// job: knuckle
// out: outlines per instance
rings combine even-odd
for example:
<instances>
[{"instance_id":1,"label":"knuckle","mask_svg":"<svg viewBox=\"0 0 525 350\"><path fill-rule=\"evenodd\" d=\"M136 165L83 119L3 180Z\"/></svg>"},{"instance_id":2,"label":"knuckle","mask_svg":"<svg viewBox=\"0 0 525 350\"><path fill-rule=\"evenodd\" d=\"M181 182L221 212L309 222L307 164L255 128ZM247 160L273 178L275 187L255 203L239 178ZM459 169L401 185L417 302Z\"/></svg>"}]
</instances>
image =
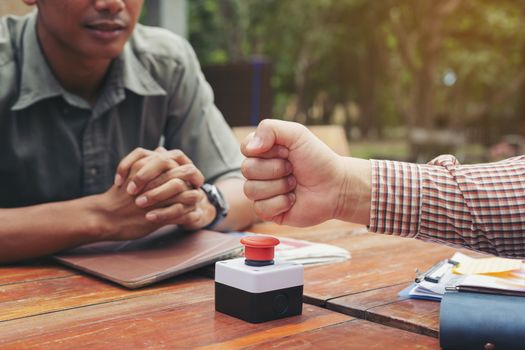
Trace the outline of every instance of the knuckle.
<instances>
[{"instance_id":1,"label":"knuckle","mask_svg":"<svg viewBox=\"0 0 525 350\"><path fill-rule=\"evenodd\" d=\"M288 178L283 178L285 179L281 179L278 184L278 189L279 187L280 192L285 192L289 189Z\"/></svg>"},{"instance_id":2,"label":"knuckle","mask_svg":"<svg viewBox=\"0 0 525 350\"><path fill-rule=\"evenodd\" d=\"M177 178L177 175L179 171L177 168L172 168L165 172L165 177L166 175L167 179L173 179Z\"/></svg>"},{"instance_id":3,"label":"knuckle","mask_svg":"<svg viewBox=\"0 0 525 350\"><path fill-rule=\"evenodd\" d=\"M304 132L308 131L308 129L305 125L298 123L296 123L296 124L300 130Z\"/></svg>"},{"instance_id":4,"label":"knuckle","mask_svg":"<svg viewBox=\"0 0 525 350\"><path fill-rule=\"evenodd\" d=\"M182 177L188 177L195 174L196 173L196 169L193 165L193 167L190 165L181 165L178 170L180 173Z\"/></svg>"},{"instance_id":5,"label":"knuckle","mask_svg":"<svg viewBox=\"0 0 525 350\"><path fill-rule=\"evenodd\" d=\"M195 211L193 211L189 213L188 216L191 222L192 221L197 221L199 220L201 215Z\"/></svg>"},{"instance_id":6,"label":"knuckle","mask_svg":"<svg viewBox=\"0 0 525 350\"><path fill-rule=\"evenodd\" d=\"M139 169L137 168L141 168L146 165L148 160L145 158L143 158L134 163L133 167Z\"/></svg>"},{"instance_id":7,"label":"knuckle","mask_svg":"<svg viewBox=\"0 0 525 350\"><path fill-rule=\"evenodd\" d=\"M146 194L149 203L154 203L158 202L160 193L157 191L153 190L146 193Z\"/></svg>"},{"instance_id":8,"label":"knuckle","mask_svg":"<svg viewBox=\"0 0 525 350\"><path fill-rule=\"evenodd\" d=\"M281 177L285 172L285 163L281 161L275 161L272 170L272 175L274 178Z\"/></svg>"},{"instance_id":9,"label":"knuckle","mask_svg":"<svg viewBox=\"0 0 525 350\"><path fill-rule=\"evenodd\" d=\"M196 174L201 175L201 173L199 169L192 163L191 164L187 164L185 165L185 169L188 173L189 174Z\"/></svg>"},{"instance_id":10,"label":"knuckle","mask_svg":"<svg viewBox=\"0 0 525 350\"><path fill-rule=\"evenodd\" d=\"M264 127L269 126L270 122L269 119L263 119L259 124L260 127Z\"/></svg>"},{"instance_id":11,"label":"knuckle","mask_svg":"<svg viewBox=\"0 0 525 350\"><path fill-rule=\"evenodd\" d=\"M196 203L204 197L204 193L202 191L198 190L189 190L191 191L187 191L187 196L188 194L189 199Z\"/></svg>"},{"instance_id":12,"label":"knuckle","mask_svg":"<svg viewBox=\"0 0 525 350\"><path fill-rule=\"evenodd\" d=\"M249 159L246 159L242 162L241 167L241 172L246 178L250 178L251 177L250 170L252 165Z\"/></svg>"},{"instance_id":13,"label":"knuckle","mask_svg":"<svg viewBox=\"0 0 525 350\"><path fill-rule=\"evenodd\" d=\"M171 220L175 217L177 216L174 211L173 206L171 207L170 207L163 209L161 214L162 216L162 220L164 221ZM160 216L159 217L160 219Z\"/></svg>"},{"instance_id":14,"label":"knuckle","mask_svg":"<svg viewBox=\"0 0 525 350\"><path fill-rule=\"evenodd\" d=\"M139 156L146 156L147 154L147 150L141 147L137 147L133 152L135 153Z\"/></svg>"},{"instance_id":15,"label":"knuckle","mask_svg":"<svg viewBox=\"0 0 525 350\"><path fill-rule=\"evenodd\" d=\"M247 181L244 183L243 190L245 194L249 199L253 199L255 198L254 183L251 181Z\"/></svg>"},{"instance_id":16,"label":"knuckle","mask_svg":"<svg viewBox=\"0 0 525 350\"><path fill-rule=\"evenodd\" d=\"M294 189L295 187L295 179L292 177L290 176L282 180L282 187L284 190L285 191L289 191Z\"/></svg>"},{"instance_id":17,"label":"knuckle","mask_svg":"<svg viewBox=\"0 0 525 350\"><path fill-rule=\"evenodd\" d=\"M175 160L176 161L178 161L184 158L185 158L185 154L179 149L175 149L170 151L171 158Z\"/></svg>"},{"instance_id":18,"label":"knuckle","mask_svg":"<svg viewBox=\"0 0 525 350\"><path fill-rule=\"evenodd\" d=\"M274 215L269 215L269 211L264 204L264 202L258 201L256 201L254 205L254 210L257 216L264 220L268 220L272 218L273 216Z\"/></svg>"},{"instance_id":19,"label":"knuckle","mask_svg":"<svg viewBox=\"0 0 525 350\"><path fill-rule=\"evenodd\" d=\"M133 164L130 169L132 174L134 175L132 176L136 176L136 173L143 167L138 163L140 162L137 162Z\"/></svg>"},{"instance_id":20,"label":"knuckle","mask_svg":"<svg viewBox=\"0 0 525 350\"><path fill-rule=\"evenodd\" d=\"M183 213L184 211L184 207L181 203L177 203L172 206L173 214L175 215L179 215Z\"/></svg>"},{"instance_id":21,"label":"knuckle","mask_svg":"<svg viewBox=\"0 0 525 350\"><path fill-rule=\"evenodd\" d=\"M183 189L185 185L184 181L178 178L173 178L169 180L169 186L175 189L181 190Z\"/></svg>"},{"instance_id":22,"label":"knuckle","mask_svg":"<svg viewBox=\"0 0 525 350\"><path fill-rule=\"evenodd\" d=\"M198 192L201 192L197 190L192 190L184 192L179 199L187 205L194 205L199 201L200 197Z\"/></svg>"},{"instance_id":23,"label":"knuckle","mask_svg":"<svg viewBox=\"0 0 525 350\"><path fill-rule=\"evenodd\" d=\"M147 179L146 174L139 172L137 172L133 178L133 180L138 186L139 184L141 185L147 182Z\"/></svg>"},{"instance_id":24,"label":"knuckle","mask_svg":"<svg viewBox=\"0 0 525 350\"><path fill-rule=\"evenodd\" d=\"M173 157L179 157L184 154L183 153L180 149L174 149L170 151Z\"/></svg>"},{"instance_id":25,"label":"knuckle","mask_svg":"<svg viewBox=\"0 0 525 350\"><path fill-rule=\"evenodd\" d=\"M167 215L166 214L165 210L161 210L156 212L157 219L158 221L162 221L166 220Z\"/></svg>"},{"instance_id":26,"label":"knuckle","mask_svg":"<svg viewBox=\"0 0 525 350\"><path fill-rule=\"evenodd\" d=\"M161 156L160 163L163 168L166 169L170 168L172 166L173 162L172 160L162 155Z\"/></svg>"},{"instance_id":27,"label":"knuckle","mask_svg":"<svg viewBox=\"0 0 525 350\"><path fill-rule=\"evenodd\" d=\"M257 201L254 204L254 211L256 214L258 216L264 219L266 218L264 214L265 212L262 207L261 203Z\"/></svg>"}]
</instances>

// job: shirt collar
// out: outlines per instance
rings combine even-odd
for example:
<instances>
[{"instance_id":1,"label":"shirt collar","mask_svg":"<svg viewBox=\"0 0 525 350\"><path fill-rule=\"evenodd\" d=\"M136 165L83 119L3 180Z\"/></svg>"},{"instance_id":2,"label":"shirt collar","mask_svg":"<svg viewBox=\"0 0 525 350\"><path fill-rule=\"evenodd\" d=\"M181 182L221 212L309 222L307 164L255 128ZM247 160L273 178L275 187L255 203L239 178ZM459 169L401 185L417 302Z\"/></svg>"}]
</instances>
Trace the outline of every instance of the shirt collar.
<instances>
[{"instance_id":1,"label":"shirt collar","mask_svg":"<svg viewBox=\"0 0 525 350\"><path fill-rule=\"evenodd\" d=\"M166 91L161 87L139 60L133 51L129 40L124 49L123 53L114 61L113 67L115 71L112 72L118 81L118 85L123 88L127 89L139 95L145 96L152 95L167 95Z\"/></svg>"},{"instance_id":2,"label":"shirt collar","mask_svg":"<svg viewBox=\"0 0 525 350\"><path fill-rule=\"evenodd\" d=\"M20 58L21 74L20 91L19 96L11 110L21 110L41 100L57 96L63 94L63 89L58 82L52 73L44 57L39 45L36 32L36 11L31 14L23 34L22 48Z\"/></svg>"},{"instance_id":3,"label":"shirt collar","mask_svg":"<svg viewBox=\"0 0 525 350\"><path fill-rule=\"evenodd\" d=\"M36 25L37 14L36 10L30 17L25 31L23 35L23 47L20 59L21 71L20 93L18 99L12 107L13 111L24 109L44 99L61 96L72 105L88 106L80 98L64 90L53 74L41 50L37 36ZM167 95L166 91L160 86L137 58L128 42L125 46L123 53L112 63L110 73L99 99L106 100L104 94L109 91L108 87L115 87L120 90L127 89L140 96ZM124 91L112 91L115 93L123 99Z\"/></svg>"}]
</instances>

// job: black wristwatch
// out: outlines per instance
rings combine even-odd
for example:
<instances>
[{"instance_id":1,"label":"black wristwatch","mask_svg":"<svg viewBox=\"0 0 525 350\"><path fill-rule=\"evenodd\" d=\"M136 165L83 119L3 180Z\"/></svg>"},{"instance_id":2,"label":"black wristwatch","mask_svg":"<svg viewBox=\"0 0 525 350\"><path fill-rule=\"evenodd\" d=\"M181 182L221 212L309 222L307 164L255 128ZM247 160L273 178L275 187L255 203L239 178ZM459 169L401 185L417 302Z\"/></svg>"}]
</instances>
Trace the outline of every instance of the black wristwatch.
<instances>
[{"instance_id":1,"label":"black wristwatch","mask_svg":"<svg viewBox=\"0 0 525 350\"><path fill-rule=\"evenodd\" d=\"M229 208L228 204L224 197L218 188L214 185L205 183L200 187L205 193L209 201L216 209L216 215L212 222L202 229L210 229L217 225L223 218L227 216Z\"/></svg>"}]
</instances>

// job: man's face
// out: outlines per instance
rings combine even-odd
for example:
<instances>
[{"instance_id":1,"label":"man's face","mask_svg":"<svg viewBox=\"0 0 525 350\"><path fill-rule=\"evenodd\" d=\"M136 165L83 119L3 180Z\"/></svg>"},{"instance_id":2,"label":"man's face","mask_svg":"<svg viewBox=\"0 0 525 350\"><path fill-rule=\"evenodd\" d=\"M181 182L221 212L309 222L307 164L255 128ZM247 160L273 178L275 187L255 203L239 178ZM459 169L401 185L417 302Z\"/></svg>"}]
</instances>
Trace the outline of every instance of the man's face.
<instances>
[{"instance_id":1,"label":"man's face","mask_svg":"<svg viewBox=\"0 0 525 350\"><path fill-rule=\"evenodd\" d=\"M78 55L90 59L113 59L121 53L125 44L132 33L141 11L143 4L143 0L36 0L39 9L38 26L39 38L43 46L61 50L68 54Z\"/></svg>"}]
</instances>

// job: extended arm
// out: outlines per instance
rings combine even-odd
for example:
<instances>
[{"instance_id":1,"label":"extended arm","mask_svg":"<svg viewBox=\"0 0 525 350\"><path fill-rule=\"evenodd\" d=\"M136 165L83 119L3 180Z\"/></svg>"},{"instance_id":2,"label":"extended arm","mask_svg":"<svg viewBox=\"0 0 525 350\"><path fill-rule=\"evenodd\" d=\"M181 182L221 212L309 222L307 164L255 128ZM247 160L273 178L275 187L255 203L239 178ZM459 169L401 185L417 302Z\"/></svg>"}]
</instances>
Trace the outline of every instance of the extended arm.
<instances>
[{"instance_id":1,"label":"extended arm","mask_svg":"<svg viewBox=\"0 0 525 350\"><path fill-rule=\"evenodd\" d=\"M45 204L22 208L8 209L0 209L0 249L0 263L10 262L54 253L68 247L75 246L94 241L102 232L99 222L96 207L96 196L77 200Z\"/></svg>"},{"instance_id":2,"label":"extended arm","mask_svg":"<svg viewBox=\"0 0 525 350\"><path fill-rule=\"evenodd\" d=\"M255 201L255 210L262 218L284 224L299 226L313 225L332 218L369 225L370 231L443 242L506 256L525 257L525 156L490 164L461 165L451 156L442 156L425 165L391 161L364 160L336 155L304 127L298 124L274 120L264 120L256 131L243 142L242 149L247 158L243 164L242 170L247 179L245 190L248 197Z\"/></svg>"},{"instance_id":3,"label":"extended arm","mask_svg":"<svg viewBox=\"0 0 525 350\"><path fill-rule=\"evenodd\" d=\"M441 156L424 165L387 161L373 161L372 194L370 230L375 232L390 233L403 236L454 244L499 255L518 257L525 257L525 156L518 157L494 163L467 165L460 165L453 156Z\"/></svg>"},{"instance_id":4,"label":"extended arm","mask_svg":"<svg viewBox=\"0 0 525 350\"><path fill-rule=\"evenodd\" d=\"M68 201L43 204L21 208L5 209L0 209L0 263L10 262L52 254L64 249L87 243L105 240L125 240L139 238L163 225L158 223L153 223L145 219L146 211L136 206L133 202L133 198L123 191L115 186L103 194L90 196Z\"/></svg>"}]
</instances>

